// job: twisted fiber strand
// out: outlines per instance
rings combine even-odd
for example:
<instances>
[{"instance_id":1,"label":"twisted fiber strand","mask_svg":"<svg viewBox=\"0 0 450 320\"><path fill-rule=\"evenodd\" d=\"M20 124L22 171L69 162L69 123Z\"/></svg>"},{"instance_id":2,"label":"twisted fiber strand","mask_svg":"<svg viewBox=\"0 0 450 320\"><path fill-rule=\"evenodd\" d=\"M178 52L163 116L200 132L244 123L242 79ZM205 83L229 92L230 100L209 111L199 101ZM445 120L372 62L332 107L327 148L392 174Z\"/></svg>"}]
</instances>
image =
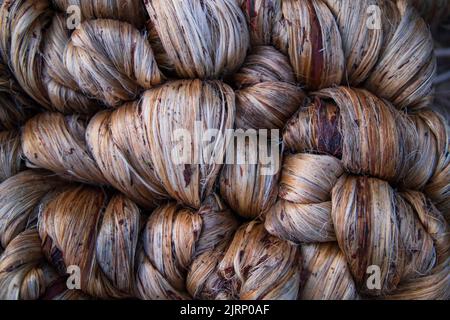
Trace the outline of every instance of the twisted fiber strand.
<instances>
[{"instance_id":1,"label":"twisted fiber strand","mask_svg":"<svg viewBox=\"0 0 450 320\"><path fill-rule=\"evenodd\" d=\"M362 85L380 97L389 99L399 108L421 108L431 103L432 81L436 67L435 59L432 53L433 44L429 30L416 11L405 1L377 1L367 0L355 2L350 0L338 1L298 1L294 0L286 1L263 0L259 1L241 1L242 7L252 25L251 34L253 44L271 44L288 56L298 81L310 89L315 90L341 84ZM371 4L380 7L380 28L367 28L367 9ZM259 33L270 33L265 42L260 41ZM252 17L268 15L267 20Z\"/></svg>"},{"instance_id":2,"label":"twisted fiber strand","mask_svg":"<svg viewBox=\"0 0 450 320\"><path fill-rule=\"evenodd\" d=\"M72 264L80 266L82 273L82 290L96 297L118 297L135 296L143 298L160 299L187 298L195 292L197 297L216 294L215 290L231 296L238 294L259 299L267 295L274 298L293 297L298 289L298 275L291 277L299 266L294 264L298 257L297 250L292 246L268 235L260 223L254 222L240 228L234 236L238 223L229 210L224 207L219 198L213 195L207 199L197 212L168 202L156 210L146 219L135 204L120 194L109 197L101 190L84 186L66 186L64 190L45 197L39 207L39 231L44 252L51 262L65 274L64 266ZM269 267L279 263L279 257L285 262L277 267L278 273L270 271L271 280L279 281L281 287L273 288L272 281L267 280L267 288L260 287L260 280L266 278ZM221 255L230 239L234 238L220 266L203 261L213 256L217 257L217 248ZM236 265L233 270L233 259L240 259L241 246L252 246L241 266ZM0 274L10 281L19 281L8 278L18 270L3 268L9 262L3 259ZM9 244L5 252L16 246L15 237ZM124 252L121 260L116 259L117 250ZM227 280L221 280L220 273L226 273ZM258 267L249 272L249 268L256 262ZM140 229L143 246L138 244ZM286 249L290 250L294 256L286 255ZM25 285L22 294L27 294ZM260 270L261 264L268 265ZM235 292L240 287L241 293Z\"/></svg>"},{"instance_id":3,"label":"twisted fiber strand","mask_svg":"<svg viewBox=\"0 0 450 320\"><path fill-rule=\"evenodd\" d=\"M0 185L0 237L1 241L0 274L1 297L11 299L53 298L58 299L108 298L177 299L354 299L371 297L394 299L449 299L449 181L448 124L430 109L435 64L431 36L426 24L406 1L371 0L357 1L300 0L118 1L4 1L0 13L0 52L11 73L9 83L17 82L34 101L47 110L26 122L21 133L5 138L4 163L8 163ZM194 132L197 120L204 129L216 129L222 134L228 129L284 129L283 142L286 149L280 174L262 176L263 163L218 165L230 149L221 139L210 141L211 153L200 154L195 134L190 155L204 162L178 165L171 156L180 157L183 150L176 148L175 128ZM62 13L70 3L80 5L83 22L74 30L67 30ZM81 291L67 291L64 276L68 265L81 267ZM364 17L370 4L381 8L382 29L368 29ZM369 290L366 285L368 265L381 267L381 289ZM48 169L58 175L43 171L20 171L21 149L29 167ZM11 83L4 93L14 97ZM95 185L112 186L122 193ZM91 184L68 183L66 179Z\"/></svg>"},{"instance_id":4,"label":"twisted fiber strand","mask_svg":"<svg viewBox=\"0 0 450 320\"><path fill-rule=\"evenodd\" d=\"M199 207L203 199L210 193L220 168L218 164L224 157L226 147L224 139L217 139L207 159L202 159L203 155L202 150L193 147L201 144L200 137L192 142L190 165L177 164L172 154L177 144L176 129L185 129L193 132L197 121L201 121L202 129L218 129L224 135L226 129L232 128L235 110L235 95L229 86L217 81L203 82L199 80L181 80L168 83L144 94L140 101L130 103L114 111L105 111L96 115L87 123L77 116L64 116L57 113L43 113L27 122L23 131L23 151L31 165L51 170L61 175L72 177L77 181L101 184L109 183L146 207L151 207L160 200L169 196L195 208ZM195 164L194 158L201 159L206 165Z\"/></svg>"},{"instance_id":5,"label":"twisted fiber strand","mask_svg":"<svg viewBox=\"0 0 450 320\"><path fill-rule=\"evenodd\" d=\"M363 294L398 297L413 295L417 297L447 298L448 256L448 225L438 210L419 192L396 193L385 181L372 178L343 175L332 190L332 216L335 232L341 252L335 243L305 242L299 247L268 234L257 220L239 226L234 216L223 204L217 195L209 196L198 211L184 208L172 202L162 205L147 217L136 205L121 194L108 194L100 189L79 185L67 185L56 190L51 187L32 199L39 218L38 228L43 252L62 277L68 265L80 266L82 274L82 291L95 297L114 298L131 296L152 299L183 299L190 298L293 299L297 296L340 299L345 298L356 298ZM12 276L22 268L36 270L32 261L10 268L10 250L25 250L16 241L25 235L20 234L8 243L0 264L2 283L13 281L20 284L21 291L12 293L24 298L31 294L32 288L27 281L31 275L26 272ZM365 265L377 264L383 267L382 290L364 292ZM416 279L420 283L433 283L433 291L415 292L409 283ZM34 281L43 291L53 281L46 276ZM22 177L48 179L48 174L26 171ZM17 203L27 203L28 193L16 195ZM324 265L335 264L336 268L324 269ZM315 270L328 274L325 278L319 276ZM30 212L31 207L16 210ZM302 273L302 265L308 269ZM32 227L25 234L33 232ZM39 268L49 267L45 264Z\"/></svg>"},{"instance_id":6,"label":"twisted fiber strand","mask_svg":"<svg viewBox=\"0 0 450 320\"><path fill-rule=\"evenodd\" d=\"M274 13L268 27L265 18L260 25L252 23L251 33L263 32L271 35L271 41L256 44L273 45L288 56L297 80L312 89L319 89L336 84L346 83L357 85L364 81L366 86L379 96L387 98L399 107L420 108L429 104L435 65L430 34L427 27L414 10L403 1L393 3L389 1L359 1L357 5L344 0L339 3L316 1L271 1L243 2L243 12L264 15L265 9ZM4 2L1 19L6 28L0 34L3 59L8 62L15 76L28 93L43 106L62 111L80 104L77 89L110 105L136 98L136 90L160 81L152 50L147 43L141 48L143 37L134 26L119 21L93 20L84 21L70 36L56 16L52 20L47 1L41 0L33 8L28 1ZM165 59L173 62L177 76L186 77L215 78L234 72L243 61L248 47L247 28L244 24L244 16L232 0L217 1L175 1L171 2L149 1L146 6L150 14L150 30L156 30L159 46L163 47ZM55 60L67 73L62 88L54 88L56 80L44 82L42 76L52 63L39 54L39 43L55 43L47 46L48 55L52 55L52 48L58 48ZM382 10L382 25L385 29L368 29L361 15L372 4L379 5ZM53 105L50 100L62 102L71 97L78 103L57 104ZM157 77L142 77L139 70L146 70ZM103 63L96 63L91 60L95 51ZM27 27L14 32L22 19ZM111 17L100 9L96 17ZM363 31L359 37L348 31L355 29ZM82 41L89 34L95 41L91 43ZM122 42L117 45L108 44L113 38ZM82 113L87 108L85 100L80 107ZM139 53L140 63L131 57ZM254 8L246 8L247 3L254 3ZM75 88L71 80L75 80L80 88ZM50 32L42 32L50 24ZM83 55L84 50L89 50L89 56ZM109 83L115 75L117 82ZM174 26L164 25L170 21ZM205 25L201 30L196 25ZM72 59L63 59L68 54ZM129 93L120 93L121 88ZM172 19L163 18L170 14Z\"/></svg>"},{"instance_id":7,"label":"twisted fiber strand","mask_svg":"<svg viewBox=\"0 0 450 320\"><path fill-rule=\"evenodd\" d=\"M20 87L10 73L7 67L0 58L0 131L6 131L16 129L18 125L21 125L33 111L33 105L23 92Z\"/></svg>"},{"instance_id":8,"label":"twisted fiber strand","mask_svg":"<svg viewBox=\"0 0 450 320\"><path fill-rule=\"evenodd\" d=\"M33 103L29 97L24 93L9 71L8 67L4 63L0 57L0 163L1 167L0 172L0 183L21 171L24 167L22 149L21 151L20 135L18 128L36 111Z\"/></svg>"},{"instance_id":9,"label":"twisted fiber strand","mask_svg":"<svg viewBox=\"0 0 450 320\"><path fill-rule=\"evenodd\" d=\"M188 205L196 208L211 188L218 170L200 165L177 165L171 155L175 137L165 137L161 133L174 131L162 126L183 123L185 128L190 122L192 133L196 116L191 112L182 113L172 109L185 104L170 99L184 99L196 97L191 93L181 94L181 88L195 88L196 93L209 88L208 83L181 81L167 84L146 94L138 106L131 104L118 109L111 114L103 112L94 117L86 126L75 117L64 118L61 114L41 114L26 123L23 133L23 149L29 163L83 181L103 184L107 181L112 185L147 207L168 195ZM367 174L387 180L410 189L424 189L444 210L448 204L448 179L449 175L448 148L445 122L431 111L423 111L417 115L407 116L399 112L388 103L363 90L346 89L342 87L319 92L313 103L293 117L286 128L284 139L287 148L295 152L315 151L328 153L342 159L345 169L354 174ZM239 184L252 187L261 192L273 189L269 187L260 188L253 182L262 178L257 166L247 165L243 167L226 165L222 175L222 194L232 203L233 194L240 195L246 203L258 204L246 198L246 193L239 192ZM153 123L145 114L140 115L145 105L158 107L158 102L170 111L172 116L159 116L155 118L158 122L148 128L145 123ZM206 128L232 128L232 110L227 110L228 102L213 99L218 105L211 104L212 111L219 106L228 120L222 123L212 122ZM223 142L210 157L222 159L226 150ZM165 95L176 85L178 93L172 98ZM264 177L270 185L274 185L277 177ZM340 102L324 104L322 99L332 98ZM248 172L250 178L244 179L243 172ZM200 113L207 115L209 111L198 109ZM136 137L142 137L142 143L136 143ZM266 192L256 198L268 198ZM184 196L179 193L183 190L188 193ZM211 177L207 182L201 177ZM153 115L148 107L148 116ZM254 215L265 210L256 210ZM230 97L234 95L228 88ZM138 195L147 192L148 196ZM243 210L238 210L231 205L240 214ZM228 189L231 194L225 195ZM210 121L205 117L206 124ZM236 170L234 176L231 170Z\"/></svg>"}]
</instances>

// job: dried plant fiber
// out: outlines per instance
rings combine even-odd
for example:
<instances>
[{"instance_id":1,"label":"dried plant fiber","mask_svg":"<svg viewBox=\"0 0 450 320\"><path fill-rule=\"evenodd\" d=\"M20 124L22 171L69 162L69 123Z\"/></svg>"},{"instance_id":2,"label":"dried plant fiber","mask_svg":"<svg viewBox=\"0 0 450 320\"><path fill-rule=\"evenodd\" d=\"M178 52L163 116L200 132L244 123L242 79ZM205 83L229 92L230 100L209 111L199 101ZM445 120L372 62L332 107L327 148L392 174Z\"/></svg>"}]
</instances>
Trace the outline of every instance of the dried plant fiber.
<instances>
[{"instance_id":1,"label":"dried plant fiber","mask_svg":"<svg viewBox=\"0 0 450 320\"><path fill-rule=\"evenodd\" d=\"M449 122L433 110L436 66L430 23L437 23L450 13L449 1L356 0L3 0L0 11L0 299L24 300L43 299L204 299L249 300L272 299L450 299L450 177ZM79 288L67 287L67 270L75 266L79 272ZM250 134L242 145L227 137L235 132ZM180 130L191 138L187 144L180 144ZM374 269L380 271L374 285L372 275ZM268 172L268 158L277 169ZM214 137L198 133L215 132ZM251 138L259 142L256 150Z\"/></svg>"}]
</instances>

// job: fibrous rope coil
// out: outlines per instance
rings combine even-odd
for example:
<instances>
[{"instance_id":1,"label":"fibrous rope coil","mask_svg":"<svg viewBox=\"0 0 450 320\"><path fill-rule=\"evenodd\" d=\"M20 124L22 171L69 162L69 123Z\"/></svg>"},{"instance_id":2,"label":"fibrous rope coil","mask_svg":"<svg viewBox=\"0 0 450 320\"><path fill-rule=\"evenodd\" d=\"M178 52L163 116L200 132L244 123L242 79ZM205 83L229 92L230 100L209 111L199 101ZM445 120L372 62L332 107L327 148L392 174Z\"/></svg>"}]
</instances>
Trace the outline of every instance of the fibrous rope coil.
<instances>
[{"instance_id":1,"label":"fibrous rope coil","mask_svg":"<svg viewBox=\"0 0 450 320\"><path fill-rule=\"evenodd\" d=\"M2 299L398 299L450 299L450 163L448 121L432 110L436 60L428 21L438 14L444 18L450 13L448 1L353 0L3 0L0 11L0 293ZM207 151L200 147L206 142L196 134L198 129L225 137L232 131L251 132L279 157L277 170L268 174L262 151L221 138L207 138ZM67 270L74 265L80 270L80 286L75 291L66 286ZM190 133L190 143L179 148L179 131ZM372 284L371 271L379 269L379 280ZM187 154L190 161L178 162L181 155ZM236 159L256 158L255 162L240 162ZM264 135L279 131L279 136Z\"/></svg>"}]
</instances>

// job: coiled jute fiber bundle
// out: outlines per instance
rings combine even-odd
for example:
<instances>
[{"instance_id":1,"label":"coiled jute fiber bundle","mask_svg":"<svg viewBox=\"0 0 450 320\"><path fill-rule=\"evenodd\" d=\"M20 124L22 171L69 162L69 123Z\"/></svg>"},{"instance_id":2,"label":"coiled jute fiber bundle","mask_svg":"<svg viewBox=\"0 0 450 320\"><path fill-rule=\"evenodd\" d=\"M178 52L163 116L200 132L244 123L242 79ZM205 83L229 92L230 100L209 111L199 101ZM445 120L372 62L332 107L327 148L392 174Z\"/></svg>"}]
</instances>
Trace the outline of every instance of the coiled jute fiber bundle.
<instances>
[{"instance_id":1,"label":"coiled jute fiber bundle","mask_svg":"<svg viewBox=\"0 0 450 320\"><path fill-rule=\"evenodd\" d=\"M409 0L189 0L104 0L92 1L4 0L0 9L1 94L0 176L0 299L450 299L450 231L450 163L448 122L431 110L436 66L430 29ZM260 143L256 151L249 140L241 146L228 137L232 129L251 131ZM263 148L279 155L279 170L269 171ZM79 269L79 286L72 290L66 282L70 267ZM430 0L421 12L425 17L442 4ZM371 286L371 270L379 269L379 285ZM180 130L192 138L187 145L180 144ZM75 8L80 12L76 26L70 24ZM210 129L219 134L214 137L201 135Z\"/></svg>"},{"instance_id":2,"label":"coiled jute fiber bundle","mask_svg":"<svg viewBox=\"0 0 450 320\"><path fill-rule=\"evenodd\" d=\"M0 182L14 175L22 170L24 166L21 148L19 128L35 111L34 103L26 95L21 89L11 74L1 58L0 59L0 166Z\"/></svg>"}]
</instances>

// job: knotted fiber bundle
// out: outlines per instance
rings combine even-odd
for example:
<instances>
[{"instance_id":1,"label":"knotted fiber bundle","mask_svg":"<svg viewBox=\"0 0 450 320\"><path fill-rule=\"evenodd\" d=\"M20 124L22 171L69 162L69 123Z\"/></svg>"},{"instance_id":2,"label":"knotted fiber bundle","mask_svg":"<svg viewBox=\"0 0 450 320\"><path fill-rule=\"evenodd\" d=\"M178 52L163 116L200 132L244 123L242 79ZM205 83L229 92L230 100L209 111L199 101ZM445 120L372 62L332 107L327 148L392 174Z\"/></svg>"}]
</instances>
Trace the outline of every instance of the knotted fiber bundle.
<instances>
[{"instance_id":1,"label":"knotted fiber bundle","mask_svg":"<svg viewBox=\"0 0 450 320\"><path fill-rule=\"evenodd\" d=\"M78 185L67 185L61 188L59 180L49 181L48 189L34 192L32 196L28 192L15 193L16 203L23 204L11 212L5 209L2 213L7 229L1 231L5 236L1 244L7 248L0 263L1 285L8 289L14 283L20 283L19 289L11 292L5 289L2 293L3 298L26 298L52 295L58 297L65 292L64 288L55 288L58 278L54 273L46 273L41 269L50 268L48 264L36 263L44 258L37 254L16 268L11 261L20 261L21 255L14 256L11 251L25 251L29 245L36 250L36 232L29 230L19 234L19 227L25 228L24 221L39 216L39 233L43 252L54 267L64 275L66 265L78 265L81 269L82 277L81 290L94 297L109 298L137 297L145 299L230 298L293 298L297 293L300 280L299 252L296 247L268 234L261 223L255 221L239 227L237 219L224 205L218 196L213 194L206 199L199 210L184 208L172 202L162 205L148 216L135 204L121 194L106 194L102 189ZM32 180L49 179L49 173L26 171L9 180L2 185L20 183L29 188L35 185ZM39 278L28 279L30 273L45 273ZM233 259L242 259L243 251L247 252L244 260L238 264L234 264ZM117 254L123 255L121 259L117 259ZM273 287L273 280L278 284ZM15 221L22 218L21 223Z\"/></svg>"},{"instance_id":2,"label":"knotted fiber bundle","mask_svg":"<svg viewBox=\"0 0 450 320\"><path fill-rule=\"evenodd\" d=\"M35 111L34 103L24 93L11 74L1 58L0 59L0 166L0 182L14 175L22 170L24 166L23 164L19 128Z\"/></svg>"},{"instance_id":3,"label":"knotted fiber bundle","mask_svg":"<svg viewBox=\"0 0 450 320\"><path fill-rule=\"evenodd\" d=\"M450 298L449 259L450 167L448 123L430 109L433 102L433 82L436 66L429 27L408 0L254 0L134 0L82 1L17 0L3 2L0 13L0 51L4 63L5 113L0 138L2 170L0 180L0 297L4 299L327 299L446 299ZM260 143L256 151L250 141L240 145L228 138L232 129L250 130ZM69 267L79 269L80 285L75 291L68 288L66 281ZM280 169L269 172L264 150L269 149ZM70 27L69 7L80 11L78 24ZM374 267L379 270L379 285L372 285L370 275ZM29 119L28 107L41 111ZM184 145L179 133L191 138ZM240 163L236 159L258 159ZM216 136L202 135L213 130Z\"/></svg>"},{"instance_id":4,"label":"knotted fiber bundle","mask_svg":"<svg viewBox=\"0 0 450 320\"><path fill-rule=\"evenodd\" d=\"M95 184L110 184L130 197L144 207L153 207L158 201L171 197L195 208L199 207L204 199L211 191L221 166L213 165L224 157L225 149L224 140L217 140L211 147L210 159L203 159L210 166L175 164L171 153L176 145L176 129L194 130L196 122L201 123L202 129L216 129L222 132L233 127L235 107L235 95L232 89L224 83L216 81L185 80L171 82L145 93L138 102L131 102L114 111L102 111L87 122L76 115L64 116L59 113L45 113L38 115L26 123L23 130L23 150L30 165L48 169L61 175L71 177L79 181ZM201 150L194 150L194 145L200 145L201 140L194 140L192 146L192 157L202 157Z\"/></svg>"}]
</instances>

